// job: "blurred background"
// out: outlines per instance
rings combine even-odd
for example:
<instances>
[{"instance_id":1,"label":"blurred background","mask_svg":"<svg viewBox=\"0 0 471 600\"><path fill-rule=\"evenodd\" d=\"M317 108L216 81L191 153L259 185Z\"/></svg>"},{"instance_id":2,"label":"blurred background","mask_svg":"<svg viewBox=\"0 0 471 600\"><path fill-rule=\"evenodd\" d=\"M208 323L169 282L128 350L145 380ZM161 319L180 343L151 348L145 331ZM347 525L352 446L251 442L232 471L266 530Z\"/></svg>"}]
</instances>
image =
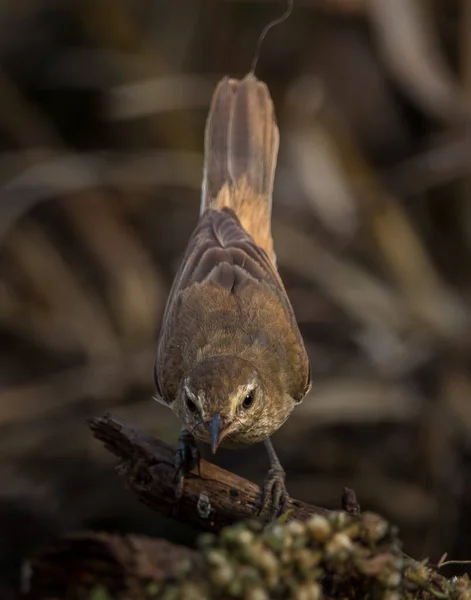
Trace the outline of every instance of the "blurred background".
<instances>
[{"instance_id":1,"label":"blurred background","mask_svg":"<svg viewBox=\"0 0 471 600\"><path fill-rule=\"evenodd\" d=\"M58 536L84 528L139 532L191 543L194 533L141 507L113 471L114 461L88 431L85 418L109 411L175 444L180 426L170 412L153 401L152 363L166 295L199 212L204 126L211 94L221 75L242 76L249 70L260 29L286 9L280 0L2 0L0 10L0 598L15 598L22 561ZM355 488L361 507L377 511L399 525L407 553L417 558L471 558L471 369L470 302L471 286L471 2L462 0L296 0L292 18L267 34L256 72L268 84L275 103L281 138L272 225L280 269L311 355L313 390L275 437L291 495L306 501L337 509L344 485ZM261 483L268 463L262 447L244 451L218 453L216 462Z\"/></svg>"}]
</instances>

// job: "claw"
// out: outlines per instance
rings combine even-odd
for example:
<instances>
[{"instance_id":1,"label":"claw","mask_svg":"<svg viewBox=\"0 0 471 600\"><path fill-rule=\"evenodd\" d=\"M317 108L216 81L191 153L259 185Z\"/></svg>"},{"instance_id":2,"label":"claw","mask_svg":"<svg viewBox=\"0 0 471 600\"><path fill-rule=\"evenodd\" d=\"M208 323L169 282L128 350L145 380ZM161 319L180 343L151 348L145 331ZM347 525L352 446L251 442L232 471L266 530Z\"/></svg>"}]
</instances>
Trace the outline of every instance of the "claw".
<instances>
[{"instance_id":1,"label":"claw","mask_svg":"<svg viewBox=\"0 0 471 600\"><path fill-rule=\"evenodd\" d=\"M266 510L270 511L271 520L274 520L286 511L288 506L289 496L286 489L285 482L285 473L283 469L277 468L271 468L268 472L267 476L265 480L262 492L262 500L259 515Z\"/></svg>"}]
</instances>

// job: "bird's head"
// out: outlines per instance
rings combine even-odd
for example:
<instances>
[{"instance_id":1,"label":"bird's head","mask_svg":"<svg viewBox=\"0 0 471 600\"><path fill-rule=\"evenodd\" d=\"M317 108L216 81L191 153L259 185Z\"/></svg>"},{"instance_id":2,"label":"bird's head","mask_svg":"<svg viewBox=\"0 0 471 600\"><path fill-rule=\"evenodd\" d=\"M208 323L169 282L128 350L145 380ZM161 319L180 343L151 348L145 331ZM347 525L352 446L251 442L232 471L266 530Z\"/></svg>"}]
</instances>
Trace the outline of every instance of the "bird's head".
<instances>
[{"instance_id":1,"label":"bird's head","mask_svg":"<svg viewBox=\"0 0 471 600\"><path fill-rule=\"evenodd\" d=\"M237 356L221 355L203 358L193 369L183 381L181 392L179 412L185 426L196 437L209 443L214 454L225 437L231 444L240 445L260 441L272 433L270 420L269 397L272 386L263 380L257 368L249 361ZM267 433L259 440L254 438L260 437L259 431L267 429Z\"/></svg>"}]
</instances>

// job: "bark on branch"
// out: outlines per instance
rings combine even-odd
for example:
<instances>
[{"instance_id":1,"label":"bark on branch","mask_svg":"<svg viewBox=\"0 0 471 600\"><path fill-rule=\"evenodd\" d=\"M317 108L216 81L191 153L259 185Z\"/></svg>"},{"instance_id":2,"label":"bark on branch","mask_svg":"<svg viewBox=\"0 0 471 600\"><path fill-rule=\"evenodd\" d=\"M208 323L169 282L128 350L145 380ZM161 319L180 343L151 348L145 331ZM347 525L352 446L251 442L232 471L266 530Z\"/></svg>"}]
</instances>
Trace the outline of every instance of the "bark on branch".
<instances>
[{"instance_id":1,"label":"bark on branch","mask_svg":"<svg viewBox=\"0 0 471 600\"><path fill-rule=\"evenodd\" d=\"M105 447L121 460L117 470L125 478L128 485L137 495L140 501L164 516L172 516L180 521L206 531L215 532L226 526L244 519L254 518L260 498L261 490L256 484L203 460L200 466L201 477L195 470L185 480L182 497L178 505L175 499L174 462L175 448L114 417L108 415L104 417L90 419L89 424L95 437L104 443ZM292 517L303 521L312 514L326 515L329 510L291 499L287 508L292 510ZM269 515L260 514L260 519L265 522L269 522Z\"/></svg>"}]
</instances>

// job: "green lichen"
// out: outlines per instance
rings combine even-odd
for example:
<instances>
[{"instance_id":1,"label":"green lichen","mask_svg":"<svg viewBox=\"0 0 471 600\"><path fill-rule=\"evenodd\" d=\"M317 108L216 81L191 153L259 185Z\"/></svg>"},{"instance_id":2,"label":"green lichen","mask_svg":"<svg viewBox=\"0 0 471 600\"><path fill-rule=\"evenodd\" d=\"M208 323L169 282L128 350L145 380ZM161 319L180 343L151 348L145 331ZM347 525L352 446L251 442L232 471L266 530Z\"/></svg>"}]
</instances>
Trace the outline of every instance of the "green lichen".
<instances>
[{"instance_id":1,"label":"green lichen","mask_svg":"<svg viewBox=\"0 0 471 600\"><path fill-rule=\"evenodd\" d=\"M277 522L264 528L259 522L245 522L226 528L218 535L205 534L199 537L200 557L192 564L187 566L178 581L162 587L157 597L161 600L183 600L224 599L261 600L276 599L317 600L338 598L353 600L471 600L471 587L467 576L448 580L436 571L402 554L396 530L380 517L372 513L351 516L338 512L325 517L314 516L305 522Z\"/></svg>"},{"instance_id":2,"label":"green lichen","mask_svg":"<svg viewBox=\"0 0 471 600\"><path fill-rule=\"evenodd\" d=\"M415 561L402 552L396 529L378 515L366 512L357 516L350 516L342 511L324 516L314 516L305 522L280 520L266 527L255 521L244 522L224 529L218 535L203 534L198 539L199 555L192 561L186 560L181 563L176 579L148 584L138 597L148 600L369 600L471 600L471 585L467 575L457 578L447 579L424 562ZM103 588L93 590L90 600L111 600Z\"/></svg>"}]
</instances>

